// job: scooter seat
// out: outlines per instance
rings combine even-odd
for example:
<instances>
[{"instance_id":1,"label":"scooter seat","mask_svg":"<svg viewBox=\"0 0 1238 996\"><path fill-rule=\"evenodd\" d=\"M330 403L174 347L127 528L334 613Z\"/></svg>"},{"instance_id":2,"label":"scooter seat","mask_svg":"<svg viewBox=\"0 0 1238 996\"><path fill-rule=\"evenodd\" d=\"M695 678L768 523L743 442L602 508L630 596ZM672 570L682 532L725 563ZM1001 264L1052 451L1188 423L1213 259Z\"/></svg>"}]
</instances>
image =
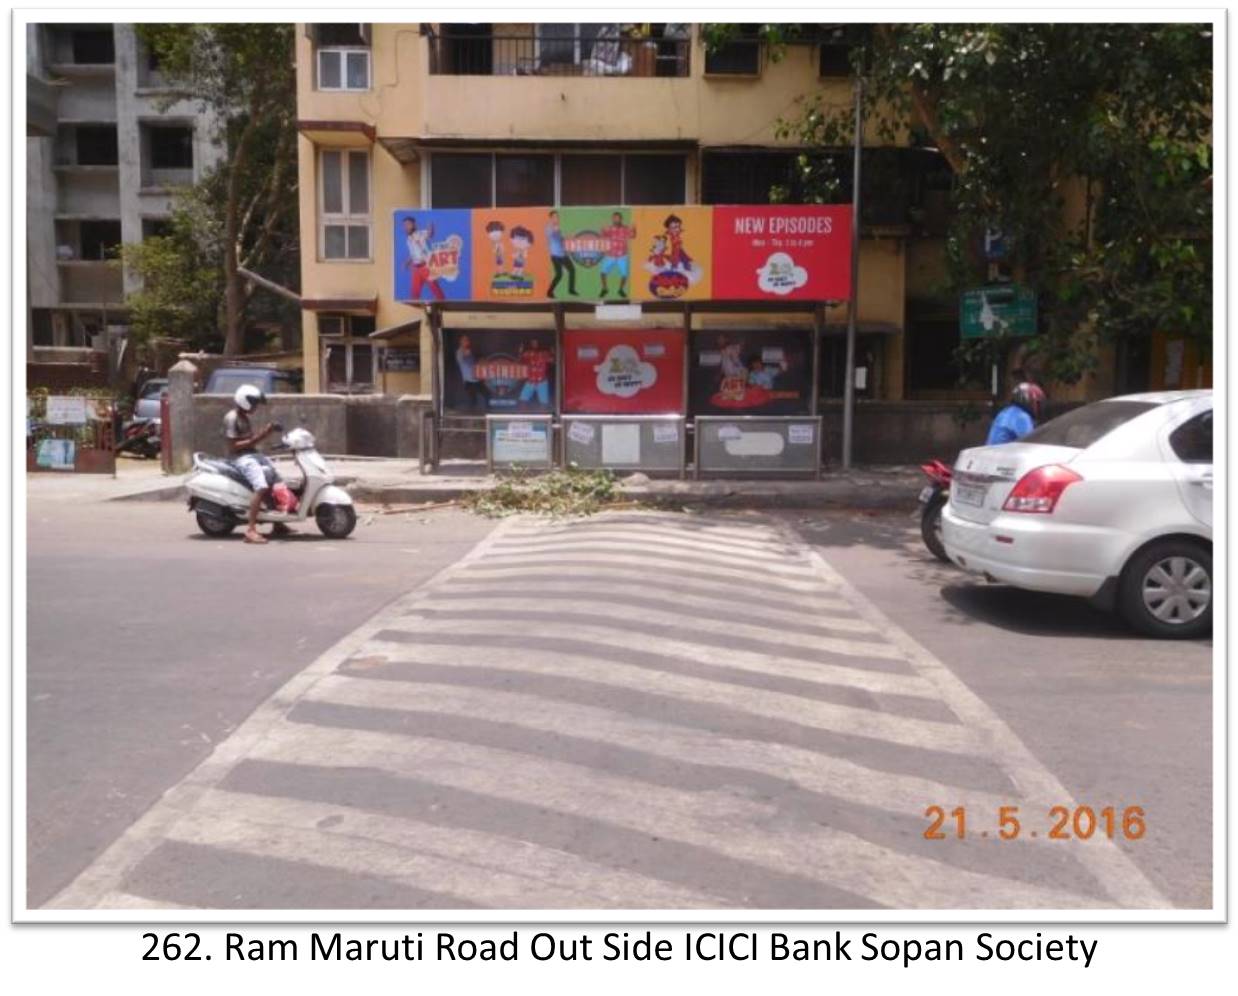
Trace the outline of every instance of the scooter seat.
<instances>
[{"instance_id":1,"label":"scooter seat","mask_svg":"<svg viewBox=\"0 0 1238 996\"><path fill-rule=\"evenodd\" d=\"M229 461L221 459L201 459L200 466L204 469L221 474L243 485L248 489L250 488L249 482L241 472Z\"/></svg>"}]
</instances>

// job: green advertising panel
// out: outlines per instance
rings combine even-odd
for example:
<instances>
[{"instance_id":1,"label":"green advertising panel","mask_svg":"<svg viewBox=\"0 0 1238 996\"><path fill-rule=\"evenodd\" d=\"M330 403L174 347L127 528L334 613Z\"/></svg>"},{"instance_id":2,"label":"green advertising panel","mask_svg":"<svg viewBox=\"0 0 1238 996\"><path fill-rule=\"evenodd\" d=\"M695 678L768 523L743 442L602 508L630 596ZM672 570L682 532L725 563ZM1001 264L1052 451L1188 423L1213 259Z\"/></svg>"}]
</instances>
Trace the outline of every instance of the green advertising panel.
<instances>
[{"instance_id":1,"label":"green advertising panel","mask_svg":"<svg viewBox=\"0 0 1238 996\"><path fill-rule=\"evenodd\" d=\"M1034 335L1037 330L1037 300L1035 292L1029 288L1007 285L980 288L963 292L960 304L960 334L963 339L973 339L999 335L1026 336Z\"/></svg>"}]
</instances>

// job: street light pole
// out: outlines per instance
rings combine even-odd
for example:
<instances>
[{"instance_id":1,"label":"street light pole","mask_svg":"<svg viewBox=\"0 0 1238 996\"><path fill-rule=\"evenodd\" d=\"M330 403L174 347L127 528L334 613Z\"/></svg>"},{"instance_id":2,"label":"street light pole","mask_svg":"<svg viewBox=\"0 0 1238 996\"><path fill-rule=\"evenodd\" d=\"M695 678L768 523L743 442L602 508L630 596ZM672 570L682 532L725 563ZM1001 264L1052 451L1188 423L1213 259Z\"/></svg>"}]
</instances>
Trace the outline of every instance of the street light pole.
<instances>
[{"instance_id":1,"label":"street light pole","mask_svg":"<svg viewBox=\"0 0 1238 996\"><path fill-rule=\"evenodd\" d=\"M860 246L860 207L862 130L863 118L862 110L863 88L862 76L857 75L855 81L855 123L852 212L851 278L850 299L846 344L842 446L842 465L844 469L851 469L855 394L855 369L856 327L858 304Z\"/></svg>"}]
</instances>

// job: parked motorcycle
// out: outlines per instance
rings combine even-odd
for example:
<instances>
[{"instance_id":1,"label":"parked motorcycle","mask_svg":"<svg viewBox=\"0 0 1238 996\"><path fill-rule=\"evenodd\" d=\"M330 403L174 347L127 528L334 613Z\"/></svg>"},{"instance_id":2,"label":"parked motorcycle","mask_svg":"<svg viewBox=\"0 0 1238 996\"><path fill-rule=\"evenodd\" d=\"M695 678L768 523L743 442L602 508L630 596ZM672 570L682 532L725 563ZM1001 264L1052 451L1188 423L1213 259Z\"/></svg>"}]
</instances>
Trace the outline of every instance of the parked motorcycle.
<instances>
[{"instance_id":1,"label":"parked motorcycle","mask_svg":"<svg viewBox=\"0 0 1238 996\"><path fill-rule=\"evenodd\" d=\"M918 499L922 507L920 512L921 532L924 543L936 558L946 563L951 563L942 541L942 511L949 499L952 471L951 467L939 460L935 459L921 466L921 470L931 482L919 492Z\"/></svg>"},{"instance_id":2,"label":"parked motorcycle","mask_svg":"<svg viewBox=\"0 0 1238 996\"><path fill-rule=\"evenodd\" d=\"M116 446L117 453L128 452L143 458L158 458L161 453L161 418L136 418L124 425Z\"/></svg>"},{"instance_id":3,"label":"parked motorcycle","mask_svg":"<svg viewBox=\"0 0 1238 996\"><path fill-rule=\"evenodd\" d=\"M312 517L321 532L329 538L343 539L353 531L356 523L356 512L351 496L335 484L333 476L317 451L314 436L305 428L295 428L285 434L274 449L290 451L302 474L302 483L290 488L295 500L295 510L283 511L272 502L259 511L259 523L290 523L304 521ZM208 458L204 453L194 453L193 471L186 481L189 510L195 513L198 526L203 533L212 537L226 536L246 521L253 493L244 476L229 460ZM274 467L267 467L268 484L274 483Z\"/></svg>"}]
</instances>

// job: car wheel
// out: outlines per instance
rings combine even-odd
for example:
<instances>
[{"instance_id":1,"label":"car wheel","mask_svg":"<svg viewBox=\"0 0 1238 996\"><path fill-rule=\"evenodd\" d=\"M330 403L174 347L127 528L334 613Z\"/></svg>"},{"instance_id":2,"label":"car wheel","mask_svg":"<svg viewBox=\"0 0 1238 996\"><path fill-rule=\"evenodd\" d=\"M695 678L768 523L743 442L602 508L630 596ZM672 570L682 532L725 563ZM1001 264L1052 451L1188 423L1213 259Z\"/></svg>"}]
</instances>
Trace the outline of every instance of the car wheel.
<instances>
[{"instance_id":1,"label":"car wheel","mask_svg":"<svg viewBox=\"0 0 1238 996\"><path fill-rule=\"evenodd\" d=\"M231 534L238 524L235 518L224 518L202 511L196 511L196 521L201 532L210 537L223 537Z\"/></svg>"},{"instance_id":2,"label":"car wheel","mask_svg":"<svg viewBox=\"0 0 1238 996\"><path fill-rule=\"evenodd\" d=\"M1205 545L1187 540L1167 540L1152 544L1132 558L1123 572L1120 595L1120 607L1123 615L1134 628L1149 635L1167 638L1192 638L1209 632L1212 624L1212 553Z\"/></svg>"},{"instance_id":3,"label":"car wheel","mask_svg":"<svg viewBox=\"0 0 1238 996\"><path fill-rule=\"evenodd\" d=\"M942 540L942 512L949 499L948 492L943 492L936 495L928 501L923 510L921 517L921 532L924 543L933 555L939 560L945 563L951 563Z\"/></svg>"},{"instance_id":4,"label":"car wheel","mask_svg":"<svg viewBox=\"0 0 1238 996\"><path fill-rule=\"evenodd\" d=\"M318 526L323 535L333 539L342 539L347 537L353 530L356 524L356 514L352 505L326 504L318 507L315 513L315 519Z\"/></svg>"}]
</instances>

